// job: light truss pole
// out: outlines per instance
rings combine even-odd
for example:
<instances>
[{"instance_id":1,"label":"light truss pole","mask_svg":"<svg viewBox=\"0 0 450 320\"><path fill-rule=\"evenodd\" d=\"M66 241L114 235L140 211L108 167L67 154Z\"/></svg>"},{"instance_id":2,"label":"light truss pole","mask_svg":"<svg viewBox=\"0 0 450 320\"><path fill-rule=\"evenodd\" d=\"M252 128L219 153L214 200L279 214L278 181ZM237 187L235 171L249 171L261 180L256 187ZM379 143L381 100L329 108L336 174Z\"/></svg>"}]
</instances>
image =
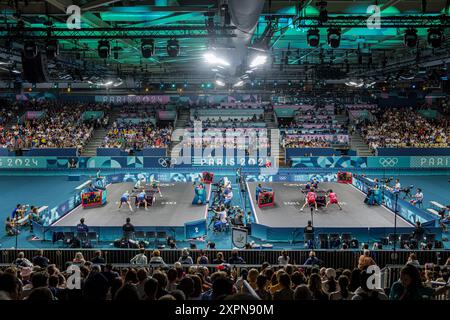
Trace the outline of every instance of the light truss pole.
<instances>
[{"instance_id":1,"label":"light truss pole","mask_svg":"<svg viewBox=\"0 0 450 320\"><path fill-rule=\"evenodd\" d=\"M380 19L380 27L383 28L411 28L409 27L420 28L437 27L446 28L450 27L450 17L446 15L409 15L407 16L382 16ZM301 28L311 28L315 27L320 28L367 28L368 15L349 15L343 16L328 16L328 20L325 22L321 21L318 16L311 16L299 17L296 21L296 27Z\"/></svg>"},{"instance_id":2,"label":"light truss pole","mask_svg":"<svg viewBox=\"0 0 450 320\"><path fill-rule=\"evenodd\" d=\"M4 27L0 28L0 39L7 39L12 37L31 40L50 39L131 39L154 38L207 38L211 37L218 38L230 38L235 36L231 31L235 29L235 26L223 27L215 27L217 32L213 35L209 34L207 30L202 26L150 26L148 27L136 27L100 28L71 29L59 28L33 28L26 27L22 28L10 27Z\"/></svg>"}]
</instances>

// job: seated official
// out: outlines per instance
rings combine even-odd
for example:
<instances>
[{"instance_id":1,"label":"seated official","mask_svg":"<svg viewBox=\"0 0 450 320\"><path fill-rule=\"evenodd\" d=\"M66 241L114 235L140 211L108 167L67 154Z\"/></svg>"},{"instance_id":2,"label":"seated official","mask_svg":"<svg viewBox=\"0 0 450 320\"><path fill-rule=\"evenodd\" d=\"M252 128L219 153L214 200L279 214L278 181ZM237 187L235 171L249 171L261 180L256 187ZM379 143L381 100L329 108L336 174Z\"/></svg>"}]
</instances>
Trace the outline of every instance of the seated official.
<instances>
[{"instance_id":1,"label":"seated official","mask_svg":"<svg viewBox=\"0 0 450 320\"><path fill-rule=\"evenodd\" d=\"M259 196L262 192L271 191L273 190L270 188L264 187L260 184L258 184L258 186L257 186L255 191L256 199L257 203L259 199Z\"/></svg>"},{"instance_id":2,"label":"seated official","mask_svg":"<svg viewBox=\"0 0 450 320\"><path fill-rule=\"evenodd\" d=\"M103 180L104 178L101 174L100 168L96 173L96 181Z\"/></svg>"},{"instance_id":3,"label":"seated official","mask_svg":"<svg viewBox=\"0 0 450 320\"><path fill-rule=\"evenodd\" d=\"M43 221L41 217L37 207L32 207L31 210L30 216L29 216L31 221L34 222L41 224L42 224Z\"/></svg>"},{"instance_id":4,"label":"seated official","mask_svg":"<svg viewBox=\"0 0 450 320\"><path fill-rule=\"evenodd\" d=\"M443 208L438 212L440 216L439 222L444 232L448 232L447 224L450 224L450 216L448 213L449 210L450 212L450 205L448 205L444 208Z\"/></svg>"},{"instance_id":5,"label":"seated official","mask_svg":"<svg viewBox=\"0 0 450 320\"><path fill-rule=\"evenodd\" d=\"M219 231L223 230L223 229L226 225L228 223L228 219L227 212L223 204L221 206L215 209L213 209L214 214L215 212L215 216L213 219L214 223L213 221L214 230Z\"/></svg>"},{"instance_id":6,"label":"seated official","mask_svg":"<svg viewBox=\"0 0 450 320\"><path fill-rule=\"evenodd\" d=\"M17 204L16 208L13 211L11 215L11 218L14 220L19 220L24 218L25 212L25 206L21 205L22 204Z\"/></svg>"},{"instance_id":7,"label":"seated official","mask_svg":"<svg viewBox=\"0 0 450 320\"><path fill-rule=\"evenodd\" d=\"M5 231L8 236L14 236L20 234L20 232L15 226L15 224L13 220L9 217L7 217L5 223Z\"/></svg>"},{"instance_id":8,"label":"seated official","mask_svg":"<svg viewBox=\"0 0 450 320\"><path fill-rule=\"evenodd\" d=\"M194 205L202 205L206 203L206 188L202 181L197 186L194 182L194 197L192 203Z\"/></svg>"},{"instance_id":9,"label":"seated official","mask_svg":"<svg viewBox=\"0 0 450 320\"><path fill-rule=\"evenodd\" d=\"M98 191L98 188L94 186L95 185L91 182L88 187L88 192L94 192Z\"/></svg>"},{"instance_id":10,"label":"seated official","mask_svg":"<svg viewBox=\"0 0 450 320\"><path fill-rule=\"evenodd\" d=\"M228 187L224 192L224 205L227 207L229 207L231 204L233 197L233 193L231 187Z\"/></svg>"},{"instance_id":11,"label":"seated official","mask_svg":"<svg viewBox=\"0 0 450 320\"><path fill-rule=\"evenodd\" d=\"M236 215L233 220L233 224L237 226L242 226L246 225L244 223L244 213L241 211L239 211Z\"/></svg>"}]
</instances>

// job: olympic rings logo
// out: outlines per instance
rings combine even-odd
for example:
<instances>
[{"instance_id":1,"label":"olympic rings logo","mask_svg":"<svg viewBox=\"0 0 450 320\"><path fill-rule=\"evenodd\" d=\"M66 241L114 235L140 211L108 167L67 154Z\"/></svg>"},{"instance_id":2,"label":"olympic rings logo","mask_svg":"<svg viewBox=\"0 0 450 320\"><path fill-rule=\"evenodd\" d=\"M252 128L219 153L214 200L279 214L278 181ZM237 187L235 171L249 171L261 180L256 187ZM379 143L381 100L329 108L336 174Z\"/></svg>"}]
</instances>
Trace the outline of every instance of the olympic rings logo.
<instances>
[{"instance_id":1,"label":"olympic rings logo","mask_svg":"<svg viewBox=\"0 0 450 320\"><path fill-rule=\"evenodd\" d=\"M167 167L169 166L170 159L168 158L159 158L158 162L161 166L166 168Z\"/></svg>"},{"instance_id":2,"label":"olympic rings logo","mask_svg":"<svg viewBox=\"0 0 450 320\"><path fill-rule=\"evenodd\" d=\"M171 158L166 157L164 158L159 158L158 161L159 165L160 165L165 168L169 167L172 164L176 164L177 162L175 158L171 159Z\"/></svg>"},{"instance_id":3,"label":"olympic rings logo","mask_svg":"<svg viewBox=\"0 0 450 320\"><path fill-rule=\"evenodd\" d=\"M379 158L379 163L384 167L394 167L398 162L398 158L381 158L380 160Z\"/></svg>"}]
</instances>

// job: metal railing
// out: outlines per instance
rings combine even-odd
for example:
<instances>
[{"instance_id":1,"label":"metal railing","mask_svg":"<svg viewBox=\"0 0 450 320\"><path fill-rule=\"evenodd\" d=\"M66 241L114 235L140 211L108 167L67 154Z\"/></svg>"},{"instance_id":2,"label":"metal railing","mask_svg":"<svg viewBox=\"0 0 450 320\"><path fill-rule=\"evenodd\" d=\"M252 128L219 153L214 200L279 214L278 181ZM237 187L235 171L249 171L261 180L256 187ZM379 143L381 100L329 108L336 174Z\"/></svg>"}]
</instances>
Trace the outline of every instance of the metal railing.
<instances>
[{"instance_id":1,"label":"metal railing","mask_svg":"<svg viewBox=\"0 0 450 320\"><path fill-rule=\"evenodd\" d=\"M391 288L394 283L400 279L400 270L406 265L388 265L381 270L381 282L383 288ZM450 300L450 289L446 293L438 295L433 296L431 300ZM437 288L445 285L447 283L443 282L431 281L431 288ZM423 264L420 268L426 268ZM448 266L441 265L441 268ZM436 266L438 265L433 265Z\"/></svg>"},{"instance_id":2,"label":"metal railing","mask_svg":"<svg viewBox=\"0 0 450 320\"><path fill-rule=\"evenodd\" d=\"M356 267L358 263L358 259L361 254L361 250L314 250L318 258L322 261L322 265L327 267L336 268L352 269ZM95 255L96 249L52 249L44 250L44 256L48 257L51 263L55 264L59 267L64 267L66 262L72 260L77 252L82 252L86 260L91 260ZM264 262L271 264L277 264L279 255L281 257L282 250L259 249L261 250L240 250L239 254L248 265L260 265ZM389 265L398 265L407 261L410 251L396 251L393 258L393 251L389 250L382 250L378 251L371 251L372 256L381 269ZM139 251L139 249L110 249L101 251L107 263L115 264L120 263L128 263ZM441 264L440 261L445 262L450 256L450 250L428 250L426 251L416 251L417 259L424 263L430 263ZM0 251L0 264L8 264L13 262L16 258L18 252L23 251L26 257L30 259L36 254L36 250L30 249L4 249ZM310 250L293 250L288 252L290 259L290 263L294 265L301 265L308 259ZM182 250L176 249L166 249L160 250L161 256L166 263L170 264L176 262L182 254ZM218 252L222 252L225 262L230 258L233 250L203 250L210 260L215 259ZM190 254L194 261L200 256L200 250L190 250ZM150 256L152 250L148 250L146 256Z\"/></svg>"}]
</instances>

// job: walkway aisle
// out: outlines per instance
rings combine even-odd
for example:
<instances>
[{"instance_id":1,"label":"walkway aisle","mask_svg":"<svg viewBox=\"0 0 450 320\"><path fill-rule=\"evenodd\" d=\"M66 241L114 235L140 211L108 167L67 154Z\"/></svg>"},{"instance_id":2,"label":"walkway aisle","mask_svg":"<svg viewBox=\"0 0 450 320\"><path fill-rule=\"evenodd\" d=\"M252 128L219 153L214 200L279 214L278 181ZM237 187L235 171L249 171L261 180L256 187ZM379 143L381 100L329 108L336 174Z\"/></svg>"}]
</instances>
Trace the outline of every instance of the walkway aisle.
<instances>
[{"instance_id":1,"label":"walkway aisle","mask_svg":"<svg viewBox=\"0 0 450 320\"><path fill-rule=\"evenodd\" d=\"M209 211L207 222L207 241L216 243L216 248L224 249L228 248L232 249L231 233L231 229L223 232L213 232L213 224L210 225L212 219L214 215L213 211ZM232 201L231 206L238 206L244 208L243 200L240 194L238 182L237 184L235 175L219 175L215 174L214 181L216 182L225 177L231 182L232 189L233 193L233 197ZM210 206L212 205L214 196L214 192L211 192Z\"/></svg>"}]
</instances>

